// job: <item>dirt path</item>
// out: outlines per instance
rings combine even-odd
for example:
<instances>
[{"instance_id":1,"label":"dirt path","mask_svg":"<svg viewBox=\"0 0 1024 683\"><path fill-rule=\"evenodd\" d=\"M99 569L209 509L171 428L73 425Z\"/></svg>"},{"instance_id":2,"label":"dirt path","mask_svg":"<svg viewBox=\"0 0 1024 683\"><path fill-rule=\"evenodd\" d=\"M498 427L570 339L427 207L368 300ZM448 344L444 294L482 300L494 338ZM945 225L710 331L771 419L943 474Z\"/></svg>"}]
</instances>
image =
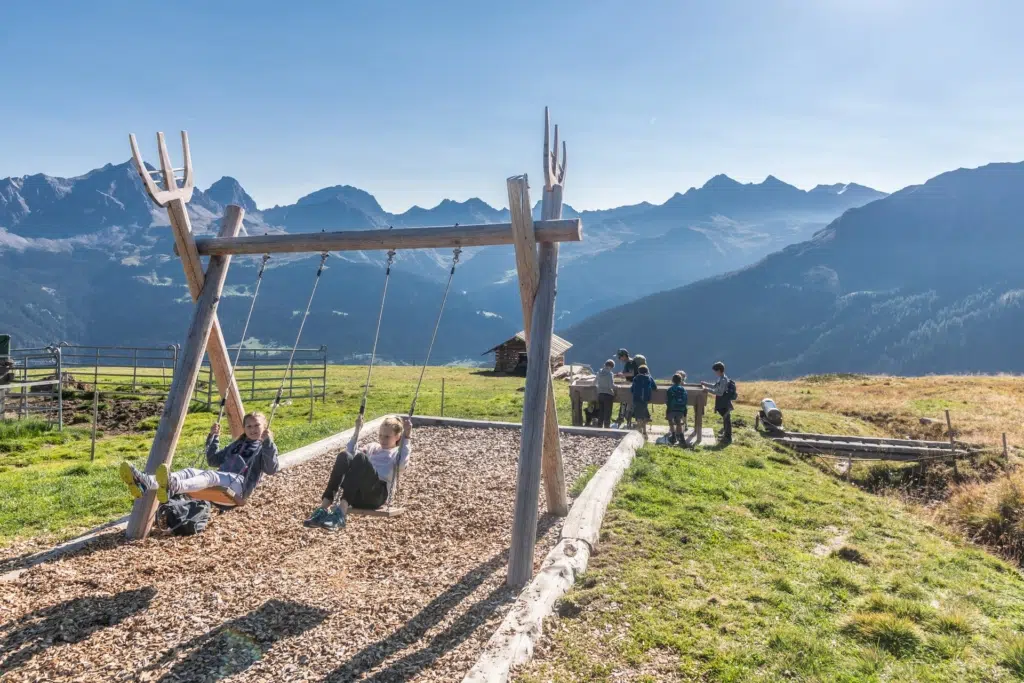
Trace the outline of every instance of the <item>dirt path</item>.
<instances>
[{"instance_id":1,"label":"dirt path","mask_svg":"<svg viewBox=\"0 0 1024 683\"><path fill-rule=\"evenodd\" d=\"M401 503L407 514L390 520L351 518L347 529L336 534L302 528L301 521L317 501L334 458L322 458L267 479L247 508L216 517L201 537L152 539L127 545L118 533L96 544L83 554L33 569L0 591L0 679L7 681L445 681L459 680L502 619L515 596L504 584L512 514L519 435L516 431L421 428L415 434L412 467L402 481ZM567 480L572 482L587 465L604 463L616 443L611 439L562 436ZM542 516L537 565L556 539L559 521Z\"/></svg>"}]
</instances>

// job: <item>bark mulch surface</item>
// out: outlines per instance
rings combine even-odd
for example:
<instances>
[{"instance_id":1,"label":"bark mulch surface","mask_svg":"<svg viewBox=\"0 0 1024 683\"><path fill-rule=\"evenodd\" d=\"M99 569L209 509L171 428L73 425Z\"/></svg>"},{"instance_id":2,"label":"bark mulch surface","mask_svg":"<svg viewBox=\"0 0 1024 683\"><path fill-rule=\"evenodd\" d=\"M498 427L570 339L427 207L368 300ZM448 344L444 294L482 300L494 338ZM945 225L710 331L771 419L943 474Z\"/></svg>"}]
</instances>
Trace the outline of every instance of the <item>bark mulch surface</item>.
<instances>
[{"instance_id":1,"label":"bark mulch surface","mask_svg":"<svg viewBox=\"0 0 1024 683\"><path fill-rule=\"evenodd\" d=\"M347 529L334 533L300 525L318 501L334 457L321 458L265 479L247 508L215 516L208 528L198 537L154 537L126 544L121 533L108 534L73 556L32 568L12 583L0 584L0 681L460 681L511 606L516 594L504 586L520 439L518 431L427 427L415 431L411 466L402 477L399 500L406 514L390 519L350 517ZM588 465L602 465L616 445L613 439L562 435L566 481L573 482ZM542 514L535 567L557 539L561 521Z\"/></svg>"}]
</instances>

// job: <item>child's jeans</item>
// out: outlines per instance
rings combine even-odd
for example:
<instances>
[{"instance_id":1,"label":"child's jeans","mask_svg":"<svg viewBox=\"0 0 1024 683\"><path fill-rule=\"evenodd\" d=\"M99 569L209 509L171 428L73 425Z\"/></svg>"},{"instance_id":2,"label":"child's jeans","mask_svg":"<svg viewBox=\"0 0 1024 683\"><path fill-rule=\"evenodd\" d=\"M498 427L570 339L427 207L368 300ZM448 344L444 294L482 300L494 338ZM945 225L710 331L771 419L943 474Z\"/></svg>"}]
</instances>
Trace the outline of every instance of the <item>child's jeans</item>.
<instances>
[{"instance_id":1,"label":"child's jeans","mask_svg":"<svg viewBox=\"0 0 1024 683\"><path fill-rule=\"evenodd\" d=\"M605 394L603 393L598 395L599 417L600 426L604 428L609 428L611 423L612 408L614 400L614 396L611 394Z\"/></svg>"},{"instance_id":2,"label":"child's jeans","mask_svg":"<svg viewBox=\"0 0 1024 683\"><path fill-rule=\"evenodd\" d=\"M723 440L726 442L731 443L732 439L732 432L731 411L727 411L723 413L720 413L723 421Z\"/></svg>"},{"instance_id":3,"label":"child's jeans","mask_svg":"<svg viewBox=\"0 0 1024 683\"><path fill-rule=\"evenodd\" d=\"M375 470L364 453L349 454L346 448L337 456L322 498L329 501L334 502L340 487L342 492L342 498L353 507L367 509L378 509L387 502L388 492L388 484L380 480Z\"/></svg>"},{"instance_id":4,"label":"child's jeans","mask_svg":"<svg viewBox=\"0 0 1024 683\"><path fill-rule=\"evenodd\" d=\"M242 496L244 477L239 474L193 468L189 468L172 473L168 485L168 492L171 496L196 492L210 488L220 487L230 490L237 498Z\"/></svg>"}]
</instances>

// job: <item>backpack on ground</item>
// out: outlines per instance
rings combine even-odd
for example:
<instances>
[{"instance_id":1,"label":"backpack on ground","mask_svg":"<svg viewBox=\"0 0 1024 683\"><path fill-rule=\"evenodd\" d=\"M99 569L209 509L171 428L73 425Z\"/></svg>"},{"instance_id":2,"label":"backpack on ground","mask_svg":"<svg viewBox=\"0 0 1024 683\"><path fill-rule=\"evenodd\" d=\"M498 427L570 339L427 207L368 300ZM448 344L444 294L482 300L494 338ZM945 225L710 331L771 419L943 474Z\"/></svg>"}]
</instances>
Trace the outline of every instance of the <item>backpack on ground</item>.
<instances>
[{"instance_id":1,"label":"backpack on ground","mask_svg":"<svg viewBox=\"0 0 1024 683\"><path fill-rule=\"evenodd\" d=\"M725 395L728 400L732 401L736 401L738 397L737 392L736 384L734 380L730 379L727 384L727 389Z\"/></svg>"},{"instance_id":2,"label":"backpack on ground","mask_svg":"<svg viewBox=\"0 0 1024 683\"><path fill-rule=\"evenodd\" d=\"M157 525L168 530L172 535L187 536L199 534L205 529L211 518L211 503L203 500L194 500L186 496L174 496L166 503L159 506L156 513Z\"/></svg>"}]
</instances>

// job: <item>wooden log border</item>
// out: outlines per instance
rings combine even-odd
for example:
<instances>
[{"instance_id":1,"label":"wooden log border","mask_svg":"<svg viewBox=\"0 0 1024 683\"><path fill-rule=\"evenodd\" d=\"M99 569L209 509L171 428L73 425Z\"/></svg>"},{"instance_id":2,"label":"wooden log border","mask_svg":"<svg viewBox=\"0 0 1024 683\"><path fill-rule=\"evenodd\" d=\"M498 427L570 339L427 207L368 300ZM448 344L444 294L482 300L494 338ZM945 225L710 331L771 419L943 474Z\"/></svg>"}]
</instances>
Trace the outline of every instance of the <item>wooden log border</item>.
<instances>
[{"instance_id":1,"label":"wooden log border","mask_svg":"<svg viewBox=\"0 0 1024 683\"><path fill-rule=\"evenodd\" d=\"M0 575L0 583L8 583L17 580L23 573L36 566L59 559L65 555L73 553L85 547L91 542L110 533L122 532L127 528L129 514L94 528L79 536L51 548L26 557L21 562L21 567ZM354 433L354 429L349 429L291 451L279 457L281 470L289 469L321 456L336 452L345 447ZM363 424L362 433L372 434L378 429L385 415Z\"/></svg>"},{"instance_id":2,"label":"wooden log border","mask_svg":"<svg viewBox=\"0 0 1024 683\"><path fill-rule=\"evenodd\" d=\"M520 594L509 613L487 643L476 664L463 679L463 683L504 683L509 680L513 669L529 661L542 634L543 620L551 614L555 604L575 583L576 577L585 571L592 553L599 539L599 530L615 487L644 440L637 432L628 432L621 440L606 463L594 476L574 503L563 525L560 541L547 555L539 572Z\"/></svg>"}]
</instances>

